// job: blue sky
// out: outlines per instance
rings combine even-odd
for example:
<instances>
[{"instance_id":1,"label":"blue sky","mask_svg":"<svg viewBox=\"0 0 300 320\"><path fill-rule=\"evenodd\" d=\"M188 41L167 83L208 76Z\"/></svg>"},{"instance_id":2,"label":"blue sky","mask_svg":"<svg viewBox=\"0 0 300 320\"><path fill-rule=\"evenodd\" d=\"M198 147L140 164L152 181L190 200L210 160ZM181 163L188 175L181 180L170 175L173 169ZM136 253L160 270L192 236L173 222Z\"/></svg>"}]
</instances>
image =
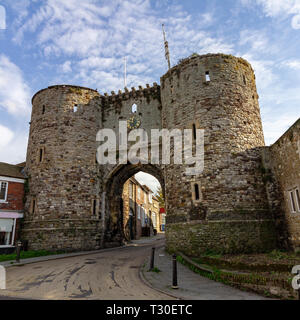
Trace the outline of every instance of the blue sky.
<instances>
[{"instance_id":1,"label":"blue sky","mask_svg":"<svg viewBox=\"0 0 300 320\"><path fill-rule=\"evenodd\" d=\"M196 52L200 54L222 52L246 58L255 69L266 143L268 145L276 141L300 116L300 0L159 0L109 0L47 0L43 1L31 0L0 0L0 64L0 161L14 163L24 161L26 154L32 96L35 92L50 85L66 83L92 87L102 93L123 88L123 57L127 56L128 66L128 87L157 82L167 69L164 53L161 24L165 24L171 55L171 64L175 65L179 59ZM4 30L4 12L6 17Z\"/></svg>"}]
</instances>

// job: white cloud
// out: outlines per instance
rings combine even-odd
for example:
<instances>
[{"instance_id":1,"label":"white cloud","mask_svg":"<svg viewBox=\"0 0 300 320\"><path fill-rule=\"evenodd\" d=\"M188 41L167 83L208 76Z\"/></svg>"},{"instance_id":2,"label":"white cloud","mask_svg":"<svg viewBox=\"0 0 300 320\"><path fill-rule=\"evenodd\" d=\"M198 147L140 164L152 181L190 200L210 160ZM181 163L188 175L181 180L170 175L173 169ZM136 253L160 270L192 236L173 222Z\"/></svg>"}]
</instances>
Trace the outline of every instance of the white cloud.
<instances>
[{"instance_id":1,"label":"white cloud","mask_svg":"<svg viewBox=\"0 0 300 320\"><path fill-rule=\"evenodd\" d=\"M254 1L258 4L262 6L265 14L270 17L274 17L282 19L287 17L292 16L291 24L292 28L296 29L300 29L300 0L252 0ZM247 4L248 1L241 0L242 4Z\"/></svg>"},{"instance_id":2,"label":"white cloud","mask_svg":"<svg viewBox=\"0 0 300 320\"><path fill-rule=\"evenodd\" d=\"M10 143L14 136L13 132L8 128L4 126L0 125L0 147L1 149L7 147L9 143Z\"/></svg>"},{"instance_id":3,"label":"white cloud","mask_svg":"<svg viewBox=\"0 0 300 320\"><path fill-rule=\"evenodd\" d=\"M284 66L286 66L292 69L296 70L300 70L300 60L288 60L290 61L286 61L281 64Z\"/></svg>"},{"instance_id":4,"label":"white cloud","mask_svg":"<svg viewBox=\"0 0 300 320\"><path fill-rule=\"evenodd\" d=\"M5 126L0 125L0 162L5 162L14 164L19 163L25 161L28 137L28 133L23 130L17 129L13 130ZM14 127L17 127L16 123Z\"/></svg>"},{"instance_id":5,"label":"white cloud","mask_svg":"<svg viewBox=\"0 0 300 320\"><path fill-rule=\"evenodd\" d=\"M161 14L160 9L151 7L149 0L116 0L112 2L107 0L102 1L100 5L96 0L89 0L82 2L75 0L48 0L21 24L13 40L21 44L26 33L33 33L36 38L36 44L46 57L57 56L72 57L72 71L76 73L75 79L88 86L102 88L106 91L117 90L123 87L123 57L128 57L128 87L142 85L156 81L161 74L168 69L164 57L164 50L161 24L165 23L170 47L172 64L176 64L179 58L185 57L194 52L202 53L215 52L233 53L233 46L221 37L214 37L209 33L202 30L203 24L210 24L213 18L212 13L203 13L200 19L192 20L190 15L185 12L184 7L169 3L167 17ZM153 79L153 74L158 76Z\"/></svg>"},{"instance_id":6,"label":"white cloud","mask_svg":"<svg viewBox=\"0 0 300 320\"><path fill-rule=\"evenodd\" d=\"M7 132L5 136L9 138L9 142L6 141L6 143L3 147L1 143L0 144L0 161L9 163L14 164L20 163L26 160L26 154L28 138L28 133L23 131L18 131L13 133L10 129L6 128L8 131L10 136L7 136ZM1 126L0 128L0 135L1 133Z\"/></svg>"},{"instance_id":7,"label":"white cloud","mask_svg":"<svg viewBox=\"0 0 300 320\"><path fill-rule=\"evenodd\" d=\"M61 69L63 73L67 73L72 72L71 61L66 61L63 65L62 63Z\"/></svg>"},{"instance_id":8,"label":"white cloud","mask_svg":"<svg viewBox=\"0 0 300 320\"><path fill-rule=\"evenodd\" d=\"M291 24L294 29L300 29L300 14L296 15L292 18L292 20Z\"/></svg>"},{"instance_id":9,"label":"white cloud","mask_svg":"<svg viewBox=\"0 0 300 320\"><path fill-rule=\"evenodd\" d=\"M247 50L257 53L262 52L267 52L271 50L272 46L270 46L269 41L269 40L266 34L260 30L249 30L245 29L247 30L242 30L240 33L240 40L239 44L242 45L248 45L251 47Z\"/></svg>"},{"instance_id":10,"label":"white cloud","mask_svg":"<svg viewBox=\"0 0 300 320\"><path fill-rule=\"evenodd\" d=\"M155 194L157 190L160 186L160 184L158 180L153 176L149 174L143 172L139 172L134 176L137 181L143 185L147 185Z\"/></svg>"},{"instance_id":11,"label":"white cloud","mask_svg":"<svg viewBox=\"0 0 300 320\"><path fill-rule=\"evenodd\" d=\"M295 113L291 114L287 114L281 114L281 116L276 118L269 116L269 119L264 121L263 123L264 133L266 145L269 145L274 143L295 123L297 119L299 118L300 114L298 114L298 117Z\"/></svg>"},{"instance_id":12,"label":"white cloud","mask_svg":"<svg viewBox=\"0 0 300 320\"><path fill-rule=\"evenodd\" d=\"M1 5L0 6L0 30L2 29L6 29L6 12L5 8Z\"/></svg>"},{"instance_id":13,"label":"white cloud","mask_svg":"<svg viewBox=\"0 0 300 320\"><path fill-rule=\"evenodd\" d=\"M15 64L11 62L9 58L2 54L0 57L0 110L3 109L14 115L26 114L27 115L30 111L30 96L31 96L29 87L26 84L23 78L21 70Z\"/></svg>"}]
</instances>

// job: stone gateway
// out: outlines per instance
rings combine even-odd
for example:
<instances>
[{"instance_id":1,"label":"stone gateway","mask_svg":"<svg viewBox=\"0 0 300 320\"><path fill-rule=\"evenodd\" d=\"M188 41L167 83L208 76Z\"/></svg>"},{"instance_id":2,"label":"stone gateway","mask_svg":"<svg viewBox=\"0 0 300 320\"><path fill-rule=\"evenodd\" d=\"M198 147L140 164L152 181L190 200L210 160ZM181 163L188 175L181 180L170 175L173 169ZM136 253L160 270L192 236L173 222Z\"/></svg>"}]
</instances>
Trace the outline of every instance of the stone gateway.
<instances>
[{"instance_id":1,"label":"stone gateway","mask_svg":"<svg viewBox=\"0 0 300 320\"><path fill-rule=\"evenodd\" d=\"M94 90L77 86L63 85L51 86L36 93L32 100L32 113L26 163L26 169L29 185L22 234L22 238L29 241L30 249L43 249L86 250L121 245L124 240L124 234L120 212L123 184L135 173L143 171L156 177L164 190L167 216L166 227L167 248L171 251L179 250L187 254L196 255L207 250L231 253L263 252L284 244L288 245L287 228L280 208L273 205L275 193L266 180L264 161L266 152L254 73L249 63L244 59L222 54L208 54L203 56L195 55L183 60L161 77L161 84L122 91L102 95ZM150 129L204 129L204 171L198 176L186 176L186 165L159 165L145 164L99 165L96 160L96 135L99 130L105 128L113 129L118 137L119 120L132 122L133 113L139 120L139 127L146 130L150 137Z\"/></svg>"}]
</instances>

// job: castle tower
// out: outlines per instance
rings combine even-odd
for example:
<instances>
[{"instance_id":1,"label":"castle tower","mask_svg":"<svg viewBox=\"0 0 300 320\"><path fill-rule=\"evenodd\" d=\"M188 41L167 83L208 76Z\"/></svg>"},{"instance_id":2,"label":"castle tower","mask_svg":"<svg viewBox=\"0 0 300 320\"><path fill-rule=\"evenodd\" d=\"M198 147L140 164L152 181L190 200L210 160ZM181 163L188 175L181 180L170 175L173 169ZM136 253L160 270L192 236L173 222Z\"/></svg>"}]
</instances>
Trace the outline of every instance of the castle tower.
<instances>
[{"instance_id":1,"label":"castle tower","mask_svg":"<svg viewBox=\"0 0 300 320\"><path fill-rule=\"evenodd\" d=\"M38 92L32 99L32 111L29 140L27 153L26 168L29 179L29 191L27 195L26 210L22 238L28 240L31 249L63 249L68 250L93 249L99 247L102 227L99 216L99 198L100 194L99 167L96 162L96 138L97 128L101 123L101 109L97 105L99 95L97 91L86 88L63 85L61 86L53 86Z\"/></svg>"},{"instance_id":2,"label":"castle tower","mask_svg":"<svg viewBox=\"0 0 300 320\"><path fill-rule=\"evenodd\" d=\"M227 252L240 252L263 251L273 247L275 242L275 234L269 211L266 192L261 172L261 152L260 147L264 147L264 140L254 73L249 63L243 59L221 54L209 54L185 59L166 73L161 79L162 121L162 127L169 129L204 129L204 172L195 176L188 176L185 172L187 166L173 165L165 166L167 214L167 245L170 250L180 250L189 254L196 254L208 250Z\"/></svg>"}]
</instances>

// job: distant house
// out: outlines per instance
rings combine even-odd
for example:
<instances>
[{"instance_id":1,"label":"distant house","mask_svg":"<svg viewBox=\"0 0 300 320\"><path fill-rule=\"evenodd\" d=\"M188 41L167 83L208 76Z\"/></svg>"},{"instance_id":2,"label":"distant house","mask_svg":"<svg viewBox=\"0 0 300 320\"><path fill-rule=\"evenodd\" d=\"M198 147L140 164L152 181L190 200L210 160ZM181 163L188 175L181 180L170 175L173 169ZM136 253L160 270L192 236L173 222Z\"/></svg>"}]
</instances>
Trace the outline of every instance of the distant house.
<instances>
[{"instance_id":1,"label":"distant house","mask_svg":"<svg viewBox=\"0 0 300 320\"><path fill-rule=\"evenodd\" d=\"M164 232L165 231L166 221L166 214L165 209L164 207L160 207L159 213L160 217L160 231Z\"/></svg>"},{"instance_id":2,"label":"distant house","mask_svg":"<svg viewBox=\"0 0 300 320\"><path fill-rule=\"evenodd\" d=\"M20 226L20 219L23 218L24 202L24 190L25 176L23 172L26 163L15 165L0 162L0 253L7 253L13 251L15 246L17 232Z\"/></svg>"},{"instance_id":3,"label":"distant house","mask_svg":"<svg viewBox=\"0 0 300 320\"><path fill-rule=\"evenodd\" d=\"M123 223L124 233L127 240L138 239L142 236L149 236L154 234L154 230L159 231L159 207L158 200L153 197L153 193L151 189L146 185L142 185L133 177L132 177L126 181L124 185L122 197L122 205Z\"/></svg>"}]
</instances>

